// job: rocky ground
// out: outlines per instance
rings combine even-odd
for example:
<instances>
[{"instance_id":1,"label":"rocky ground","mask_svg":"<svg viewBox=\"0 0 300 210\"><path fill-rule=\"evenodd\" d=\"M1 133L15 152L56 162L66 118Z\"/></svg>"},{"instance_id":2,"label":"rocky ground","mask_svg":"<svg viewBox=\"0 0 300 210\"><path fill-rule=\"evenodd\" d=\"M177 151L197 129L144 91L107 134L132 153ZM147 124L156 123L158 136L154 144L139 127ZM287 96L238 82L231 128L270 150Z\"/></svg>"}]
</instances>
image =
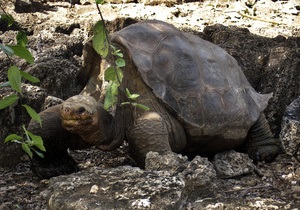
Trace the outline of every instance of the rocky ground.
<instances>
[{"instance_id":1,"label":"rocky ground","mask_svg":"<svg viewBox=\"0 0 300 210\"><path fill-rule=\"evenodd\" d=\"M141 3L107 4L102 7L103 15L108 22L118 17L129 17L135 19L160 19L171 23L184 30L202 31L205 26L216 24L230 25L248 28L251 33L267 37L275 37L279 35L286 37L300 37L300 18L299 14L300 4L298 0L280 1L260 0L252 7L240 1L208 1L193 3L187 3L170 5L170 3L162 4L155 6L147 6ZM295 209L300 207L300 162L282 153L272 164L258 164L255 173L232 179L219 179L217 191L214 195L208 195L191 203L187 203L185 209L203 209L203 205L206 209L229 209L233 202L242 209ZM87 40L93 25L99 18L95 6L82 1L83 5L76 5L72 6L68 3L59 1L38 3L33 6L23 5L14 10L14 3L5 0L0 3L7 13L11 13L20 25L34 34L39 33L42 40L48 36L54 39L48 32L61 30L64 34L73 33L78 33L83 41ZM15 209L46 209L46 200L44 191L48 185L48 180L39 180L30 171L29 160L25 160L14 167L0 167L0 210ZM82 169L89 168L95 166L106 168L127 164L131 161L127 157L127 147L124 146L116 151L109 153L104 153L93 148L89 150L71 152ZM37 57L39 52L51 44L40 45L37 41L34 51ZM13 42L13 32L11 37L2 38L4 43ZM77 22L84 23L84 29L78 26ZM64 23L68 23L70 27L66 28ZM74 57L80 63L80 57ZM115 29L122 26L114 25Z\"/></svg>"},{"instance_id":2,"label":"rocky ground","mask_svg":"<svg viewBox=\"0 0 300 210\"><path fill-rule=\"evenodd\" d=\"M213 194L206 194L192 201L187 203L184 209L278 209L298 209L300 206L300 189L299 185L300 179L300 163L297 161L283 154L278 157L273 163L268 164L260 163L254 173L230 179L219 179L215 184L216 192ZM12 168L0 168L0 172L1 176L0 180L1 210L16 209L34 209L38 210L47 209L47 192L46 190L50 180L39 180L30 170L29 162L25 163L21 163ZM72 152L73 157L79 162L79 165L82 170L96 166L103 168L115 167L128 164L128 159L126 155L126 147L124 147L112 153L104 153L98 150L94 149Z\"/></svg>"}]
</instances>

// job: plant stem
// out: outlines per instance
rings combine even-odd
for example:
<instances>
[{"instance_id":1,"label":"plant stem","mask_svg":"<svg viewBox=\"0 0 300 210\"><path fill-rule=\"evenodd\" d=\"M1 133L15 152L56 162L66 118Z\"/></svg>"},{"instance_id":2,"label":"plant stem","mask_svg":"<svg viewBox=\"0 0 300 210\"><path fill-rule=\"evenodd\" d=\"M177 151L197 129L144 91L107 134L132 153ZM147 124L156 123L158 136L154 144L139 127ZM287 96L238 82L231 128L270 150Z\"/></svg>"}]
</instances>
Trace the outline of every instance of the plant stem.
<instances>
[{"instance_id":1,"label":"plant stem","mask_svg":"<svg viewBox=\"0 0 300 210\"><path fill-rule=\"evenodd\" d=\"M105 32L106 39L108 44L108 56L110 56L110 60L113 61L113 56L111 48L111 43L109 38L108 31L106 27L105 21L102 15L102 13L98 4L96 2L96 6L101 19L102 20ZM117 71L117 67L114 61L113 64L113 68L114 66L116 76L119 83L121 86L121 79L120 79L118 74ZM122 91L126 93L124 88L122 88Z\"/></svg>"},{"instance_id":2,"label":"plant stem","mask_svg":"<svg viewBox=\"0 0 300 210\"><path fill-rule=\"evenodd\" d=\"M25 33L25 30L20 27L14 20L14 18L13 20L9 14L8 16L8 12L7 14L4 8L3 8L1 4L0 3L0 7L3 12L6 16L8 18L9 18L13 25L14 25L19 29L17 30L22 31L27 35L29 34Z\"/></svg>"}]
</instances>

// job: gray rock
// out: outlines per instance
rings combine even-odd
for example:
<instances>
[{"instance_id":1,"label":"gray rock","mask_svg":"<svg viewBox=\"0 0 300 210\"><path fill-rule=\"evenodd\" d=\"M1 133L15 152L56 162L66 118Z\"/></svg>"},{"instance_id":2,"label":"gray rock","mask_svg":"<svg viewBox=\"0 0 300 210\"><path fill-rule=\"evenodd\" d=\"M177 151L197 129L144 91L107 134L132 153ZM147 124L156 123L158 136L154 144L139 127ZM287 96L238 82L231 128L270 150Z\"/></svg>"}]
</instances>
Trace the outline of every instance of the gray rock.
<instances>
[{"instance_id":1,"label":"gray rock","mask_svg":"<svg viewBox=\"0 0 300 210\"><path fill-rule=\"evenodd\" d=\"M172 174L177 174L175 173L182 172L187 166L188 162L188 158L185 156L171 152L165 155L160 155L156 152L150 152L146 154L145 165L145 169L147 170L160 171L167 171Z\"/></svg>"},{"instance_id":2,"label":"gray rock","mask_svg":"<svg viewBox=\"0 0 300 210\"><path fill-rule=\"evenodd\" d=\"M46 2L45 1L29 0L16 0L14 6L15 4L15 11L18 13L24 13L37 12L41 12L45 10L51 10L52 8L52 7L46 4L42 4Z\"/></svg>"},{"instance_id":3,"label":"gray rock","mask_svg":"<svg viewBox=\"0 0 300 210\"><path fill-rule=\"evenodd\" d=\"M171 176L159 171L147 171L128 166L106 169L96 167L66 176L61 176L50 179L49 187L46 192L48 195L48 206L50 210L63 209L111 209L170 209L180 209L186 200L183 193L185 182L178 176Z\"/></svg>"},{"instance_id":4,"label":"gray rock","mask_svg":"<svg viewBox=\"0 0 300 210\"><path fill-rule=\"evenodd\" d=\"M249 157L247 154L235 152L234 150L229 150L231 151L227 151L220 153L216 154L213 160L214 167L217 173L218 177L223 178L230 178L246 174L251 173L254 171L254 166L253 162Z\"/></svg>"},{"instance_id":5,"label":"gray rock","mask_svg":"<svg viewBox=\"0 0 300 210\"><path fill-rule=\"evenodd\" d=\"M9 210L11 209L4 204L0 204L0 210Z\"/></svg>"},{"instance_id":6,"label":"gray rock","mask_svg":"<svg viewBox=\"0 0 300 210\"><path fill-rule=\"evenodd\" d=\"M138 0L139 3L142 3L146 5L154 5L165 4L167 6L171 6L177 4L178 1L176 0Z\"/></svg>"},{"instance_id":7,"label":"gray rock","mask_svg":"<svg viewBox=\"0 0 300 210\"><path fill-rule=\"evenodd\" d=\"M197 156L191 162L187 162L187 158L173 153L162 156L160 162L158 153L148 153L147 157L149 166L152 170L143 170L139 168L128 166L124 166L104 169L99 167L95 167L66 176L53 177L49 181L49 187L42 193L44 197L48 197L48 206L50 210L63 209L144 209L182 209L186 204L188 200L192 200L199 197L205 197L214 193L215 189L216 172L208 159ZM161 166L165 165L167 167L167 163L160 164L165 160L171 164L171 172ZM182 172L174 174L174 169L178 170L179 167ZM159 167L154 167L155 162L159 163ZM172 157L176 161L171 161Z\"/></svg>"},{"instance_id":8,"label":"gray rock","mask_svg":"<svg viewBox=\"0 0 300 210\"><path fill-rule=\"evenodd\" d=\"M52 96L48 96L45 100L43 107L43 110L45 110L50 107L63 103L63 100L59 98Z\"/></svg>"},{"instance_id":9,"label":"gray rock","mask_svg":"<svg viewBox=\"0 0 300 210\"><path fill-rule=\"evenodd\" d=\"M283 151L287 154L296 157L299 162L300 160L300 124L299 120L300 116L300 97L295 100L286 108L282 121L281 127L281 131L279 137Z\"/></svg>"},{"instance_id":10,"label":"gray rock","mask_svg":"<svg viewBox=\"0 0 300 210\"><path fill-rule=\"evenodd\" d=\"M108 0L107 2L112 4L116 4L129 3L133 3L136 1L132 0Z\"/></svg>"},{"instance_id":11,"label":"gray rock","mask_svg":"<svg viewBox=\"0 0 300 210\"><path fill-rule=\"evenodd\" d=\"M180 172L180 176L182 176L185 181L188 188L198 188L210 186L212 182L216 179L216 172L214 168L212 163L207 160L209 159L198 156L196 156L187 166L185 170L181 173Z\"/></svg>"},{"instance_id":12,"label":"gray rock","mask_svg":"<svg viewBox=\"0 0 300 210\"><path fill-rule=\"evenodd\" d=\"M44 89L38 86L36 86L29 84L22 84L22 89L23 95L22 102L23 104L27 104L29 105L38 112L41 110L42 106L47 95L47 93L46 89Z\"/></svg>"},{"instance_id":13,"label":"gray rock","mask_svg":"<svg viewBox=\"0 0 300 210\"><path fill-rule=\"evenodd\" d=\"M81 91L82 87L77 83L76 78L77 72L79 71L79 67L74 65L74 63L67 58L55 57L50 57L48 58L40 59L38 64L37 62L34 66L27 68L26 72L40 79L41 82L39 84L40 87L46 89L48 94L49 95L64 99L64 100L72 96L77 94Z\"/></svg>"},{"instance_id":14,"label":"gray rock","mask_svg":"<svg viewBox=\"0 0 300 210\"><path fill-rule=\"evenodd\" d=\"M210 185L215 178L216 180L216 172L212 163L206 158L201 157L197 156L190 162L187 157L182 155L171 152L165 155L160 155L156 152L150 152L146 154L145 167L146 170L157 171L164 171L168 174L173 175L179 174L183 179L187 186L197 187L202 187Z\"/></svg>"}]
</instances>

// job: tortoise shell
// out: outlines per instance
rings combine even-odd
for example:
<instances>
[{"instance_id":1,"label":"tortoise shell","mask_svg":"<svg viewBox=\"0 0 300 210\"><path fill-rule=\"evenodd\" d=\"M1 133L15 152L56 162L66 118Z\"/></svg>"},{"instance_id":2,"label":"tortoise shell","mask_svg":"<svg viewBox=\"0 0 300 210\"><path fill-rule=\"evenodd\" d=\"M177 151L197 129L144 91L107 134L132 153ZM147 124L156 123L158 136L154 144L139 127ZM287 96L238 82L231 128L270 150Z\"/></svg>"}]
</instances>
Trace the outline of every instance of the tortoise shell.
<instances>
[{"instance_id":1,"label":"tortoise shell","mask_svg":"<svg viewBox=\"0 0 300 210\"><path fill-rule=\"evenodd\" d=\"M261 112L265 109L272 94L260 94L255 91L246 78L236 60L224 50L217 46L194 35L181 32L173 26L167 23L155 20L147 20L127 27L112 35L112 42L113 42L125 48L141 77L144 81L152 90L154 94L176 112L178 117L184 123L186 128L191 136L221 136L228 140L227 136L234 139L245 138L249 129L257 120Z\"/></svg>"}]
</instances>

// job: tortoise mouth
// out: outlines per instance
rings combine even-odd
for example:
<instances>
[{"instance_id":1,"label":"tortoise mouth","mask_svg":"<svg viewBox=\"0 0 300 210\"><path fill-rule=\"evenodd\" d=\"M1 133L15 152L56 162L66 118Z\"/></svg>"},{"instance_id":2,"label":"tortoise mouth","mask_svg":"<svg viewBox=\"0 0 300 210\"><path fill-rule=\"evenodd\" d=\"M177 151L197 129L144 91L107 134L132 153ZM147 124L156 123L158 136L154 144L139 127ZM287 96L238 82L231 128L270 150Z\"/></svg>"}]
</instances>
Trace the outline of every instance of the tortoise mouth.
<instances>
[{"instance_id":1,"label":"tortoise mouth","mask_svg":"<svg viewBox=\"0 0 300 210\"><path fill-rule=\"evenodd\" d=\"M89 116L86 115L88 114L82 115L75 114L69 113L65 113L63 110L61 115L62 123L62 124L65 129L73 132L74 133L78 133L78 134L84 131L86 131L85 132L89 130L96 124L95 119L92 114Z\"/></svg>"},{"instance_id":2,"label":"tortoise mouth","mask_svg":"<svg viewBox=\"0 0 300 210\"><path fill-rule=\"evenodd\" d=\"M63 125L65 128L70 127L85 126L94 124L93 123L93 119L74 119L62 118Z\"/></svg>"}]
</instances>

